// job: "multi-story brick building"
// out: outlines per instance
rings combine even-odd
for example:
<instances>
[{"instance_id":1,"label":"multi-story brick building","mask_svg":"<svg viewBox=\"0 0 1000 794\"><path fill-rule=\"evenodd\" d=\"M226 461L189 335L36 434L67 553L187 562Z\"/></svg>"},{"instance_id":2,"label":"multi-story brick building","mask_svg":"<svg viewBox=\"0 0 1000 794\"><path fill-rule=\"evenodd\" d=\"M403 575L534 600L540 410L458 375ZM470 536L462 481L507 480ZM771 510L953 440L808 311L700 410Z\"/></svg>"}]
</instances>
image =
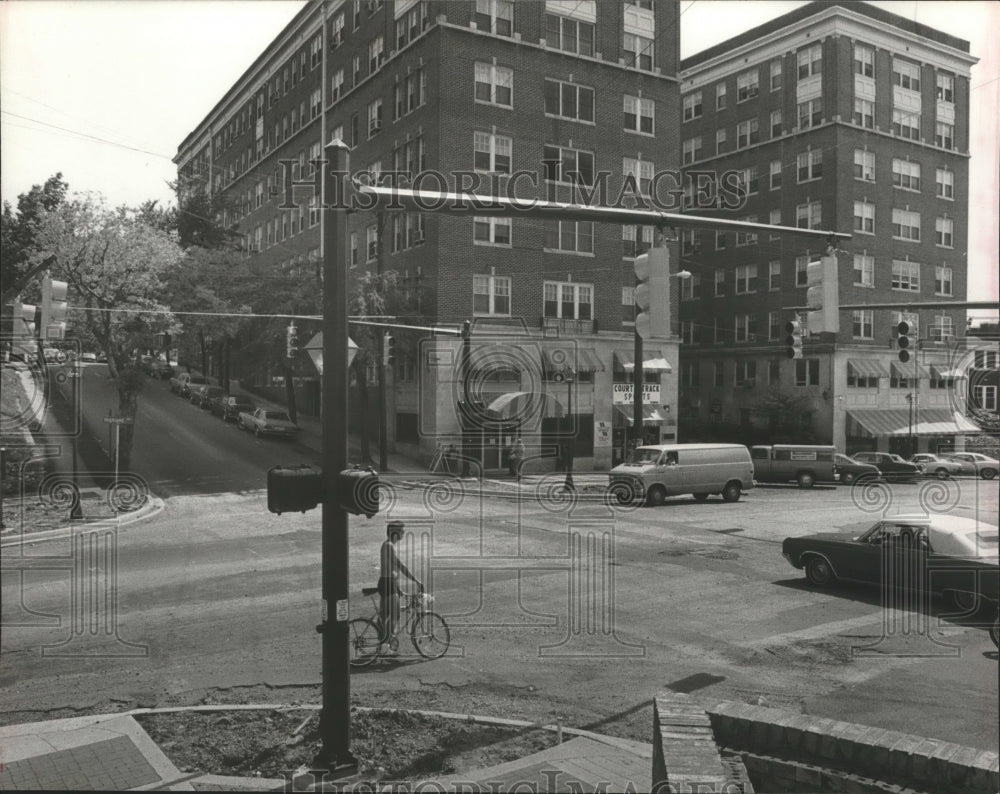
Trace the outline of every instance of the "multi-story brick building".
<instances>
[{"instance_id":1,"label":"multi-story brick building","mask_svg":"<svg viewBox=\"0 0 1000 794\"><path fill-rule=\"evenodd\" d=\"M853 232L853 238L837 252L840 305L966 300L968 209L970 67L976 62L965 41L863 3L816 3L806 5L683 61L681 148L686 171L739 172L747 193L745 204L727 214L747 220ZM975 428L954 412L965 403L961 372L951 367L952 349L965 331L964 311L935 309L840 311L840 332L807 337L802 360L787 360L784 326L805 303L807 264L825 251L773 235L683 233L681 263L693 273L681 297L681 418L694 433L711 433L713 422L751 435L780 409L799 425L799 433L851 452L865 448L903 450L910 435L920 436L921 448L950 444L957 433ZM909 363L901 364L894 348L897 324L904 318L916 327L921 348Z\"/></svg>"},{"instance_id":2,"label":"multi-story brick building","mask_svg":"<svg viewBox=\"0 0 1000 794\"><path fill-rule=\"evenodd\" d=\"M250 255L292 273L321 254L320 215L312 190L296 188L297 209L281 209L282 159L296 160L295 178L308 177L324 143L338 137L350 146L352 170L442 174L448 187L456 187L456 173L484 180L483 192L504 191L519 170L538 175L516 181L516 195L568 200L575 185L599 185L602 171L613 196L631 175L642 190L654 171L679 168L679 11L676 3L547 0L543 2L414 0L371 2L335 0L308 5L293 19L180 146L176 160L181 180L236 201L235 218ZM351 255L356 266L395 272L404 288L420 298L417 312L429 323L458 323L472 319L479 400L508 409L537 404L536 423L520 427L530 450L548 448L571 403L578 465L607 466L623 443L627 412L615 407L627 398L632 360L632 259L653 241L652 229L599 224L424 214L357 212L350 217ZM397 360L389 400L389 435L395 443L431 454L437 445L457 441L461 429L455 407L458 342L437 342L410 360ZM675 435L677 340L666 338L648 341L649 430L657 438ZM520 349L520 362L489 368L481 348L494 337L497 349ZM481 455L488 468L499 467L506 437L481 435ZM574 371L572 386L559 377L562 351L568 351ZM427 178L418 186L440 190L440 182Z\"/></svg>"}]
</instances>

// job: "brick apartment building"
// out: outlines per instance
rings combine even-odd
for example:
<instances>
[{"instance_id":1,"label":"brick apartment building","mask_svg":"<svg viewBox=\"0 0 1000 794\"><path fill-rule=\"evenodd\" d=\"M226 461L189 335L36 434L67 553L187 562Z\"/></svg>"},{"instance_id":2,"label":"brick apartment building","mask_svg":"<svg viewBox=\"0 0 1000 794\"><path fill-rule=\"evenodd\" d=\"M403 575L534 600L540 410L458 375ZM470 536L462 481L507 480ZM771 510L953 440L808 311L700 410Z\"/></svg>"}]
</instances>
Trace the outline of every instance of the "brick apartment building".
<instances>
[{"instance_id":1,"label":"brick apartment building","mask_svg":"<svg viewBox=\"0 0 1000 794\"><path fill-rule=\"evenodd\" d=\"M727 214L746 220L854 232L838 253L840 304L966 300L967 271L970 68L976 62L967 42L863 3L811 3L681 62L681 148L686 171L740 172L748 193L745 205ZM802 435L851 453L861 449L905 451L910 436L918 436L920 449L948 447L974 426L961 416L966 407L965 368L955 365L964 357L965 311L922 309L904 313L883 309L840 312L840 332L807 337L802 360L787 360L784 325L805 302L807 264L825 251L775 236L686 232L681 237L681 262L694 276L682 285L680 407L684 428L711 435L712 425L748 436L766 420L759 408L765 400L791 411ZM896 327L903 318L915 327L920 349L909 363L901 365L895 349Z\"/></svg>"},{"instance_id":2,"label":"brick apartment building","mask_svg":"<svg viewBox=\"0 0 1000 794\"><path fill-rule=\"evenodd\" d=\"M412 0L369 2L335 0L308 5L289 23L180 146L176 158L181 184L230 198L239 210L225 221L238 224L248 255L308 279L321 252L320 216L312 189L296 189L297 209L280 209L283 158L297 161L296 178L308 178L324 143L339 137L351 147L351 170L443 173L450 188L455 171L476 172L500 191L519 169L538 174L537 186L519 180L516 195L569 200L574 181L588 185L607 171L609 193L615 194L631 174L641 187L655 170L679 169L679 9L675 3L548 0L544 2ZM351 256L357 267L396 272L402 287L420 302L416 310L426 323L473 323L474 398L523 420L520 429L529 451L552 450L552 437L564 431L571 407L577 466L606 468L624 444L634 325L632 259L654 240L651 228L514 219L358 212L350 216ZM457 443L462 428L456 410L458 341L437 339L397 359L389 384L388 435L395 448L430 456L440 444ZM647 342L648 434L655 439L675 437L677 339ZM487 468L500 468L508 432L482 433L480 454ZM571 385L563 377L567 362L574 371ZM441 189L433 180L420 186Z\"/></svg>"}]
</instances>

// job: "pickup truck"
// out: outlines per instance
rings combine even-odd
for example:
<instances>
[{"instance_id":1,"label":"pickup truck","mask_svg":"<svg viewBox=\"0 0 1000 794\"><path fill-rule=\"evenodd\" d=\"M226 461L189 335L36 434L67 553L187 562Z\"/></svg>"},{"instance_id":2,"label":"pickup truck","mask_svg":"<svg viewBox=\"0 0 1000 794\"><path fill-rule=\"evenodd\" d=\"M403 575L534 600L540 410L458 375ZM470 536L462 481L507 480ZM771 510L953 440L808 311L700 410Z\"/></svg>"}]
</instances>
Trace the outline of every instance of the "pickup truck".
<instances>
[{"instance_id":1,"label":"pickup truck","mask_svg":"<svg viewBox=\"0 0 1000 794\"><path fill-rule=\"evenodd\" d=\"M291 437L300 431L300 427L293 423L285 411L257 408L251 412L239 412L238 425L241 429L250 430L257 436L265 434L286 437Z\"/></svg>"},{"instance_id":2,"label":"pickup truck","mask_svg":"<svg viewBox=\"0 0 1000 794\"><path fill-rule=\"evenodd\" d=\"M190 386L199 385L206 385L209 383L208 379L202 376L193 375L187 372L183 372L170 379L169 384L171 392L185 398L190 398Z\"/></svg>"}]
</instances>

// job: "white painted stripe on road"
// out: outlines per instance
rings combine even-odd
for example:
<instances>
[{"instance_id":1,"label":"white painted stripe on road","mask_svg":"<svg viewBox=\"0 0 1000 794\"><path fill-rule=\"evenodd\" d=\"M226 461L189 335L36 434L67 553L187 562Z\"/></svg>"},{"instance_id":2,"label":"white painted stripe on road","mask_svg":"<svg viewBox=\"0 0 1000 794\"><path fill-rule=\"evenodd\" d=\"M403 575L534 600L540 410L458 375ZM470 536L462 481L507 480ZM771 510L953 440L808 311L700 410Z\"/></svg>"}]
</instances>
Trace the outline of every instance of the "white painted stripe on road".
<instances>
[{"instance_id":1,"label":"white painted stripe on road","mask_svg":"<svg viewBox=\"0 0 1000 794\"><path fill-rule=\"evenodd\" d=\"M798 640L811 640L834 636L842 632L866 626L881 624L884 618L882 609L867 615L815 625L794 631L786 632L748 641L742 644L748 646L755 647L786 643Z\"/></svg>"}]
</instances>

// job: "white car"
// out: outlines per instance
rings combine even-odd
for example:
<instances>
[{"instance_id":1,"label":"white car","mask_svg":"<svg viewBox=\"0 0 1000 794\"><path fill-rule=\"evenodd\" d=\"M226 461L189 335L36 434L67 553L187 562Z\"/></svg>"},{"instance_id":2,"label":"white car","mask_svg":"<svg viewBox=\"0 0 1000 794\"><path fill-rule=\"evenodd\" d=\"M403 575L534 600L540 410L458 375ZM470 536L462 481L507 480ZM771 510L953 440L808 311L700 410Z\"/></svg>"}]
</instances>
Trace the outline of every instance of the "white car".
<instances>
[{"instance_id":1,"label":"white car","mask_svg":"<svg viewBox=\"0 0 1000 794\"><path fill-rule=\"evenodd\" d=\"M947 459L931 453L918 453L911 456L909 461L922 467L925 476L934 476L941 480L966 473L965 467L960 461Z\"/></svg>"},{"instance_id":2,"label":"white car","mask_svg":"<svg viewBox=\"0 0 1000 794\"><path fill-rule=\"evenodd\" d=\"M949 453L948 457L957 461L968 462L975 466L976 471L978 475L985 479L991 479L995 478L1000 470L1000 462L996 459L980 453L966 452L959 452L955 453Z\"/></svg>"}]
</instances>

